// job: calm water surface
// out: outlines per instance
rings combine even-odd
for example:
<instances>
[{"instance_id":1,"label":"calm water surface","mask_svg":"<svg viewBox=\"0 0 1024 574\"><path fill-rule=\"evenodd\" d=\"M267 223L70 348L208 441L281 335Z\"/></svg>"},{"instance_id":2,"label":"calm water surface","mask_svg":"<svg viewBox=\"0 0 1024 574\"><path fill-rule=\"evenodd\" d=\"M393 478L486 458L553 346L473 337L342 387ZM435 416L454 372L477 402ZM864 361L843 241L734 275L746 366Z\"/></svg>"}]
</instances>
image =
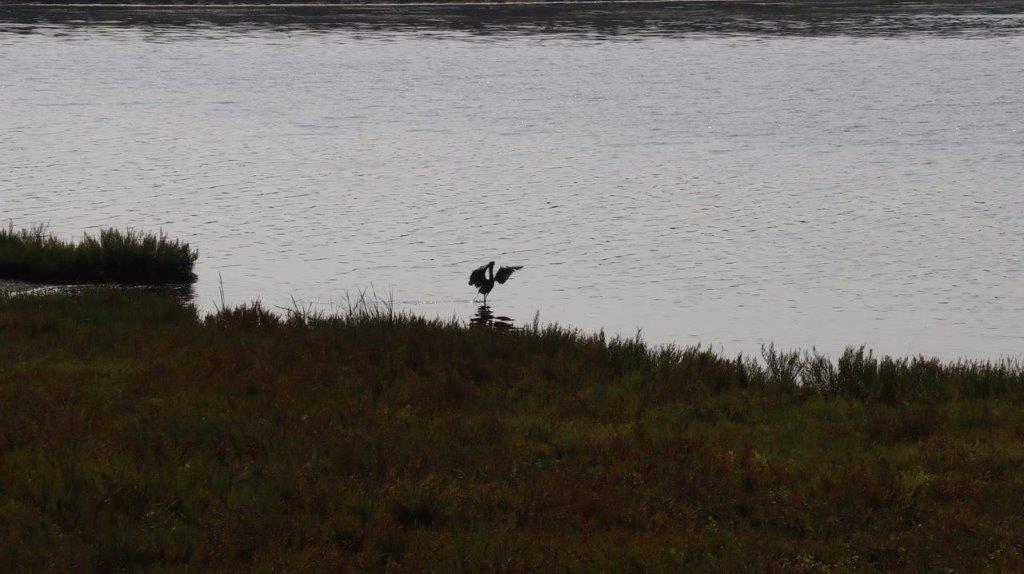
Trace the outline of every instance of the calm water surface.
<instances>
[{"instance_id":1,"label":"calm water surface","mask_svg":"<svg viewBox=\"0 0 1024 574\"><path fill-rule=\"evenodd\" d=\"M512 14L302 12L297 15L217 11L80 14L0 12L0 216L24 226L42 222L67 238L104 225L166 231L199 247L197 302L207 308L219 299L219 275L229 302L339 304L347 292L370 287L417 314L468 319L477 311L465 279L472 268L492 259L527 267L490 297L493 311L528 323L537 311L541 320L630 335L640 328L649 342L712 345L729 353L756 351L765 342L827 350L863 344L885 353L996 358L1024 353L1024 7L1008 5L992 12L855 12L840 16L698 8L618 15L595 11Z\"/></svg>"}]
</instances>

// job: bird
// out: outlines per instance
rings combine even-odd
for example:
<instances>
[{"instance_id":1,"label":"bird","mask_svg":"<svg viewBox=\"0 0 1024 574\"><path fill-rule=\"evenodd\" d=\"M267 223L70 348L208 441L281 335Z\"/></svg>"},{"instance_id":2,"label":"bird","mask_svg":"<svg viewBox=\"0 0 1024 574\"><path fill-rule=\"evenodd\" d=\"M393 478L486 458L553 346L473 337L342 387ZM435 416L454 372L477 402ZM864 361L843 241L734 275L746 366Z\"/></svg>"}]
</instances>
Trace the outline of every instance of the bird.
<instances>
[{"instance_id":1,"label":"bird","mask_svg":"<svg viewBox=\"0 0 1024 574\"><path fill-rule=\"evenodd\" d=\"M469 284L477 288L479 292L484 295L484 302L486 303L487 296L494 286L496 282L503 285L511 276L513 272L522 269L523 266L500 267L495 274L494 269L495 262L491 261L486 265L479 267L471 273L469 280Z\"/></svg>"}]
</instances>

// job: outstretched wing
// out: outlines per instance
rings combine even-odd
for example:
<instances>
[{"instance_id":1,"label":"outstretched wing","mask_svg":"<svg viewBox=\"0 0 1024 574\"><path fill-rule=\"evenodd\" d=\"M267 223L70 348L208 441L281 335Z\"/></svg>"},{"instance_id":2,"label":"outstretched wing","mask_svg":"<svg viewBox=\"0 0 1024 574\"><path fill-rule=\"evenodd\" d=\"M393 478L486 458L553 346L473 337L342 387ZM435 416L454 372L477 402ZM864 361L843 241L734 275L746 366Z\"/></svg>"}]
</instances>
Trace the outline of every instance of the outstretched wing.
<instances>
[{"instance_id":1,"label":"outstretched wing","mask_svg":"<svg viewBox=\"0 0 1024 574\"><path fill-rule=\"evenodd\" d=\"M485 273L488 266L485 265L477 269L472 272L469 279L469 285L479 288L483 285L486 279Z\"/></svg>"},{"instance_id":2,"label":"outstretched wing","mask_svg":"<svg viewBox=\"0 0 1024 574\"><path fill-rule=\"evenodd\" d=\"M511 276L514 271L518 270L523 268L523 266L513 266L511 267L500 267L495 275L494 279L500 284L504 284Z\"/></svg>"}]
</instances>

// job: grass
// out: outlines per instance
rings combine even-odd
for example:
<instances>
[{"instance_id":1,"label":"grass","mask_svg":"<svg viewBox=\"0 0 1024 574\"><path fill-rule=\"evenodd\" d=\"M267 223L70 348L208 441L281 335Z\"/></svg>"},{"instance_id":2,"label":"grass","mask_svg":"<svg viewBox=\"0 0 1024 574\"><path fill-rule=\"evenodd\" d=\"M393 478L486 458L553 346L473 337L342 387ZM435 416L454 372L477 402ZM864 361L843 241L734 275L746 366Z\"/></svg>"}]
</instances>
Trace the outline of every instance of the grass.
<instances>
[{"instance_id":1,"label":"grass","mask_svg":"<svg viewBox=\"0 0 1024 574\"><path fill-rule=\"evenodd\" d=\"M766 350L760 359L721 357L704 348L652 349L637 340L612 340L552 327L500 332L358 308L336 318L297 311L279 317L252 303L204 317L178 300L145 293L86 291L79 296L0 296L0 563L5 571L193 569L436 571L1019 571L1024 564L1024 375L1019 365L880 358L855 348L835 362L816 354Z\"/></svg>"},{"instance_id":2,"label":"grass","mask_svg":"<svg viewBox=\"0 0 1024 574\"><path fill-rule=\"evenodd\" d=\"M79 243L66 242L48 233L44 227L16 231L12 224L6 229L0 229L0 279L15 280L51 284L110 283L141 285L191 284L197 280L192 268L199 254L186 243L169 239L163 234L157 235L128 230L124 232L114 229L100 230L98 238L86 234Z\"/></svg>"}]
</instances>

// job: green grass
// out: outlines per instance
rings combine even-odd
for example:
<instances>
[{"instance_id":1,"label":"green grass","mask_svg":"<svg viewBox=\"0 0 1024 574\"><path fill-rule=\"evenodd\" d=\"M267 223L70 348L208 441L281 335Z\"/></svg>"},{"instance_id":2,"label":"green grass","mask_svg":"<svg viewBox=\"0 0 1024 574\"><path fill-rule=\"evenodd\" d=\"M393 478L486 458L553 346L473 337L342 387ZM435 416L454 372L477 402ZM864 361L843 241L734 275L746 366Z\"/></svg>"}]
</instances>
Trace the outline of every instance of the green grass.
<instances>
[{"instance_id":1,"label":"green grass","mask_svg":"<svg viewBox=\"0 0 1024 574\"><path fill-rule=\"evenodd\" d=\"M132 230L122 232L115 229L100 230L98 238L85 234L79 243L65 242L48 233L43 227L16 231L11 224L7 229L0 229L0 279L14 280L53 284L109 283L140 285L192 284L197 279L192 269L199 254L186 243L169 239L164 235L146 234Z\"/></svg>"},{"instance_id":2,"label":"green grass","mask_svg":"<svg viewBox=\"0 0 1024 574\"><path fill-rule=\"evenodd\" d=\"M171 298L144 293L87 291L79 296L0 296L0 563L4 570L144 570L148 569L450 571L1019 571L1024 565L1024 376L1019 365L880 359L855 348L835 363L814 354L788 354L769 349L761 360L721 357L704 348L652 349L635 340L608 340L555 328L497 332L373 311L328 318L297 312L280 318L253 304L200 318L195 309Z\"/></svg>"}]
</instances>

